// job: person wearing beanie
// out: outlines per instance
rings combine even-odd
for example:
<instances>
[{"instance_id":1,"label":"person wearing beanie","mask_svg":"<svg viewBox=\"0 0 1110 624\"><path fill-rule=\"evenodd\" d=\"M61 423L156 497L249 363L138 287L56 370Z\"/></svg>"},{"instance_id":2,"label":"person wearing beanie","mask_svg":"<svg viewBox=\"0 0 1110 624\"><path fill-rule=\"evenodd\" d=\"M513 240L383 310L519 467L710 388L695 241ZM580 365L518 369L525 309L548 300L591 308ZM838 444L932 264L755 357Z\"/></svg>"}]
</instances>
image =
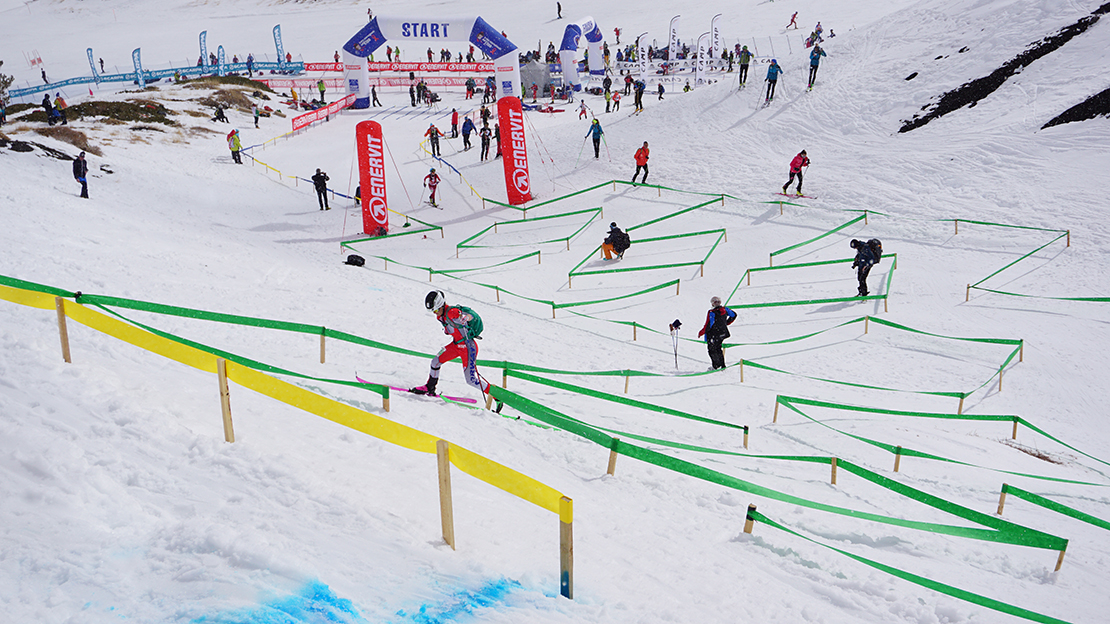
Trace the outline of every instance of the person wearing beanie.
<instances>
[{"instance_id":1,"label":"person wearing beanie","mask_svg":"<svg viewBox=\"0 0 1110 624\"><path fill-rule=\"evenodd\" d=\"M803 150L793 158L791 162L788 182L782 187L782 193L786 194L789 187L796 177L798 178L797 191L797 195L802 195L803 171L803 167L809 167L810 161L807 156L806 150Z\"/></svg>"},{"instance_id":2,"label":"person wearing beanie","mask_svg":"<svg viewBox=\"0 0 1110 624\"><path fill-rule=\"evenodd\" d=\"M707 346L708 353L712 364L712 371L726 368L723 350L723 341L731 336L728 327L736 318L736 313L723 305L720 297L714 296L711 300L711 309L708 311L705 324L698 334L699 338L704 336Z\"/></svg>"},{"instance_id":3,"label":"person wearing beanie","mask_svg":"<svg viewBox=\"0 0 1110 624\"><path fill-rule=\"evenodd\" d=\"M315 173L311 178L318 197L318 202L321 210L331 210L328 204L327 191L327 183L330 179L328 175L319 168L317 168Z\"/></svg>"},{"instance_id":4,"label":"person wearing beanie","mask_svg":"<svg viewBox=\"0 0 1110 624\"><path fill-rule=\"evenodd\" d=\"M74 177L81 185L81 192L80 197L85 198L89 198L87 187L87 179L88 165L85 159L85 152L83 151L74 159L72 168Z\"/></svg>"},{"instance_id":5,"label":"person wearing beanie","mask_svg":"<svg viewBox=\"0 0 1110 624\"><path fill-rule=\"evenodd\" d=\"M239 132L237 129L233 129L227 136L228 144L233 160L237 164L242 164L241 157L240 158L241 142L239 136Z\"/></svg>"},{"instance_id":6,"label":"person wearing beanie","mask_svg":"<svg viewBox=\"0 0 1110 624\"><path fill-rule=\"evenodd\" d=\"M615 252L617 259L622 259L624 253L630 246L630 237L617 226L616 222L612 222L610 225L609 235L604 239L602 246L605 261L612 260Z\"/></svg>"}]
</instances>

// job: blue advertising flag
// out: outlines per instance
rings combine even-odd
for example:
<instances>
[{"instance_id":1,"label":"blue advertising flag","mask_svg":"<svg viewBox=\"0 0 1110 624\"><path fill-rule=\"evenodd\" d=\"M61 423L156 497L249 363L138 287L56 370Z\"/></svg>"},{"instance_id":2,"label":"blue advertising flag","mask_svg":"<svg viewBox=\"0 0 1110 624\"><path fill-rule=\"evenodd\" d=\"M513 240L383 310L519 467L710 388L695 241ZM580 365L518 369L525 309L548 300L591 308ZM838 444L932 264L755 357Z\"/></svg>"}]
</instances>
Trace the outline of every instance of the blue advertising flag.
<instances>
[{"instance_id":1,"label":"blue advertising flag","mask_svg":"<svg viewBox=\"0 0 1110 624\"><path fill-rule=\"evenodd\" d=\"M100 82L100 78L97 72L96 67L94 60L94 56L91 48L87 48L87 54L91 69L93 78L98 85Z\"/></svg>"},{"instance_id":2,"label":"blue advertising flag","mask_svg":"<svg viewBox=\"0 0 1110 624\"><path fill-rule=\"evenodd\" d=\"M280 24L274 26L273 31L274 41L276 46L277 58L279 65L284 65L285 61L285 55L281 35Z\"/></svg>"},{"instance_id":3,"label":"blue advertising flag","mask_svg":"<svg viewBox=\"0 0 1110 624\"><path fill-rule=\"evenodd\" d=\"M141 63L140 48L136 48L132 53L133 62L136 76L136 80L140 88L145 88L146 84Z\"/></svg>"},{"instance_id":4,"label":"blue advertising flag","mask_svg":"<svg viewBox=\"0 0 1110 624\"><path fill-rule=\"evenodd\" d=\"M206 67L210 65L209 58L206 45L206 39L207 31L202 31L199 36L200 50L200 54L202 65Z\"/></svg>"},{"instance_id":5,"label":"blue advertising flag","mask_svg":"<svg viewBox=\"0 0 1110 624\"><path fill-rule=\"evenodd\" d=\"M222 77L226 74L226 55L224 49L222 45L219 45L217 53L217 74Z\"/></svg>"}]
</instances>

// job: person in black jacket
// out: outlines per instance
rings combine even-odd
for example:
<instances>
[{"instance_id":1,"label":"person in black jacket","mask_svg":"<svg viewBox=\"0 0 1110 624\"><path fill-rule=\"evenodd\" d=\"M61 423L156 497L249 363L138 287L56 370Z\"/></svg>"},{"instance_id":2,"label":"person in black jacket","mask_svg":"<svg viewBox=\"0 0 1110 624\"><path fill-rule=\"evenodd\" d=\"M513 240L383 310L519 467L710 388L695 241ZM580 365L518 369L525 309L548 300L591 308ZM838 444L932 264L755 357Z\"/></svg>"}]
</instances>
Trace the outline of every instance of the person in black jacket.
<instances>
[{"instance_id":1,"label":"person in black jacket","mask_svg":"<svg viewBox=\"0 0 1110 624\"><path fill-rule=\"evenodd\" d=\"M81 192L80 197L85 198L89 198L87 187L87 181L88 165L85 159L85 152L83 151L74 159L72 168L74 177L81 185Z\"/></svg>"},{"instance_id":2,"label":"person in black jacket","mask_svg":"<svg viewBox=\"0 0 1110 624\"><path fill-rule=\"evenodd\" d=\"M327 181L330 179L324 171L323 173L319 167L311 178L315 188L320 206L320 210L329 210L327 195Z\"/></svg>"},{"instance_id":3,"label":"person in black jacket","mask_svg":"<svg viewBox=\"0 0 1110 624\"><path fill-rule=\"evenodd\" d=\"M723 305L719 297L713 296L711 300L711 308L708 312L705 324L698 334L699 338L704 335L713 370L726 368L723 350L723 341L731 336L728 327L736 318L736 313Z\"/></svg>"},{"instance_id":4,"label":"person in black jacket","mask_svg":"<svg viewBox=\"0 0 1110 624\"><path fill-rule=\"evenodd\" d=\"M602 250L604 254L604 260L608 261L613 259L613 254L615 251L617 259L622 259L624 253L630 246L630 239L628 235L617 227L617 223L613 222L610 225L609 235L603 240Z\"/></svg>"},{"instance_id":5,"label":"person in black jacket","mask_svg":"<svg viewBox=\"0 0 1110 624\"><path fill-rule=\"evenodd\" d=\"M869 246L866 242L855 239L851 239L850 246L857 251L852 267L857 270L857 275L859 284L857 296L864 297L869 294L866 282L870 270L877 260Z\"/></svg>"}]
</instances>

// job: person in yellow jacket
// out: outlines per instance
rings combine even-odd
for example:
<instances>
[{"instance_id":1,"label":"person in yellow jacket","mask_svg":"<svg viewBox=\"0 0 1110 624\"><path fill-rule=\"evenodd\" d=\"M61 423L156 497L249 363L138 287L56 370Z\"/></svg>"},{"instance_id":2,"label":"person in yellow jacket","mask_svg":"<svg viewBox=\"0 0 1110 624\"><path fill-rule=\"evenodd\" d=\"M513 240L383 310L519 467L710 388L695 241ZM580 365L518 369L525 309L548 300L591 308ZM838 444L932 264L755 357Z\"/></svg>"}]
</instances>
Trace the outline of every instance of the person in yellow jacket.
<instances>
[{"instance_id":1,"label":"person in yellow jacket","mask_svg":"<svg viewBox=\"0 0 1110 624\"><path fill-rule=\"evenodd\" d=\"M56 93L56 98L54 101L54 107L61 119L61 125L67 125L67 117L65 111L67 104L61 96L60 93Z\"/></svg>"},{"instance_id":2,"label":"person in yellow jacket","mask_svg":"<svg viewBox=\"0 0 1110 624\"><path fill-rule=\"evenodd\" d=\"M241 157L240 158L241 143L238 130L234 129L227 135L228 145L232 155L233 161L237 164L242 164Z\"/></svg>"}]
</instances>

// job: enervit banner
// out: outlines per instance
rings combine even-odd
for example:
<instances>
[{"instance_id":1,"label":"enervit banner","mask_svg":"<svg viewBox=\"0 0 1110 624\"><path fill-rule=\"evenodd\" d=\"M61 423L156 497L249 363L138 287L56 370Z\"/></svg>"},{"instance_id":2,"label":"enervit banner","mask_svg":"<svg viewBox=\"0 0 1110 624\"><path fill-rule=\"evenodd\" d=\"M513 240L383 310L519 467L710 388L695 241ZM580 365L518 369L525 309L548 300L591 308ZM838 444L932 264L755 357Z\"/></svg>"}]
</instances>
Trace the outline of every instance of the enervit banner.
<instances>
[{"instance_id":1,"label":"enervit banner","mask_svg":"<svg viewBox=\"0 0 1110 624\"><path fill-rule=\"evenodd\" d=\"M498 117L503 141L502 152L508 201L509 205L520 205L532 199L522 110L520 99L513 97L498 99Z\"/></svg>"},{"instance_id":2,"label":"enervit banner","mask_svg":"<svg viewBox=\"0 0 1110 624\"><path fill-rule=\"evenodd\" d=\"M409 45L436 47L448 42L468 41L472 43L493 60L499 98L512 96L520 97L520 74L515 45L493 28L480 17L445 17L432 20L424 18L376 17L367 24L342 47L348 54L364 59L384 44L403 40ZM364 107L361 98L356 107Z\"/></svg>"},{"instance_id":3,"label":"enervit banner","mask_svg":"<svg viewBox=\"0 0 1110 624\"><path fill-rule=\"evenodd\" d=\"M293 131L299 130L318 120L327 118L354 104L356 98L356 94L350 94L344 98L336 101L322 108L317 109L296 117L292 118L292 127Z\"/></svg>"},{"instance_id":4,"label":"enervit banner","mask_svg":"<svg viewBox=\"0 0 1110 624\"><path fill-rule=\"evenodd\" d=\"M385 235L388 231L388 214L381 125L377 122L368 120L356 124L356 146L358 154L360 188L363 218L363 232L368 235Z\"/></svg>"}]
</instances>

